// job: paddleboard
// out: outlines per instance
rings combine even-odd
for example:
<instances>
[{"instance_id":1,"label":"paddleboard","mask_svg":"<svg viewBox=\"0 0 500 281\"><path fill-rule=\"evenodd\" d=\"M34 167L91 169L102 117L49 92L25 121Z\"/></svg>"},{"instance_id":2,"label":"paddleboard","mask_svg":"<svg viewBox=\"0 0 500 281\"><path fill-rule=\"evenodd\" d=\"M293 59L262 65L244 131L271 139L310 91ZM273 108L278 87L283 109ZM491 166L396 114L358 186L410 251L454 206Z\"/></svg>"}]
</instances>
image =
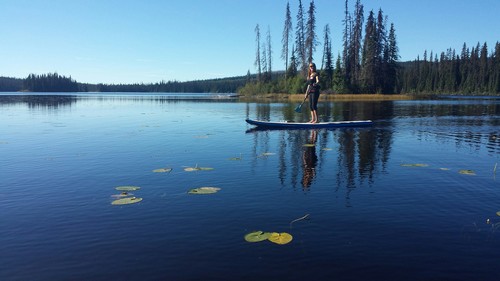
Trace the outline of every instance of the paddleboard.
<instances>
[{"instance_id":1,"label":"paddleboard","mask_svg":"<svg viewBox=\"0 0 500 281\"><path fill-rule=\"evenodd\" d=\"M369 126L373 124L372 120L349 121L336 121L330 122L308 123L295 122L281 121L274 121L276 122L258 120L246 119L246 122L252 125L259 127L273 128L296 129L326 128L349 127L356 127Z\"/></svg>"}]
</instances>

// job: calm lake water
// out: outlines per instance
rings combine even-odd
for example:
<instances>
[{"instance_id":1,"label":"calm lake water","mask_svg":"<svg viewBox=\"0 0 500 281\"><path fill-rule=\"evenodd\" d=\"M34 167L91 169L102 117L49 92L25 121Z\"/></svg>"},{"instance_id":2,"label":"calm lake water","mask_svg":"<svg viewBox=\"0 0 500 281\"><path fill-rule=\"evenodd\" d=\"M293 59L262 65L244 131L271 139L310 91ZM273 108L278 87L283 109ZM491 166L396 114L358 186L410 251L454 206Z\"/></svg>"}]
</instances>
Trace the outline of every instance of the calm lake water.
<instances>
[{"instance_id":1,"label":"calm lake water","mask_svg":"<svg viewBox=\"0 0 500 281\"><path fill-rule=\"evenodd\" d=\"M311 130L255 130L244 122L245 118L308 121L308 109L299 114L294 112L296 103L271 102L267 103L242 102L235 99L201 95L80 94L76 95L28 95L3 93L0 101L0 280L497 280L500 255L500 187L500 129L500 99L449 99L418 101L354 102L321 102L319 110L322 121L373 119L373 127ZM294 238L289 244L280 245L267 241L248 243L243 236L255 230L290 233ZM130 205L112 206L117 186L141 186L132 194L144 200ZM220 192L206 195L187 194L191 188L220 187ZM214 168L187 173L186 167ZM154 173L158 168L172 168L170 173Z\"/></svg>"}]
</instances>

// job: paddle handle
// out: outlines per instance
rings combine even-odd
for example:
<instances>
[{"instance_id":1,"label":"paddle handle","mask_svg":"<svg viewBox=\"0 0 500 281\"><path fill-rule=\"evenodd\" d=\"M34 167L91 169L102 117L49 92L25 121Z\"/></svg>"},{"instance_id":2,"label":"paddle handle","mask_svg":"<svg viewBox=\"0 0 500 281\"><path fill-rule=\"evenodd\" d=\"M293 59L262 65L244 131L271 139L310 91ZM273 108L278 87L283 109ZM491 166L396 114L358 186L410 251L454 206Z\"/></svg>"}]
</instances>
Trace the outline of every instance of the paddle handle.
<instances>
[{"instance_id":1,"label":"paddle handle","mask_svg":"<svg viewBox=\"0 0 500 281\"><path fill-rule=\"evenodd\" d=\"M306 90L306 94L304 99L301 104L301 105L305 102L307 98L310 93L310 89L311 85L308 85L307 89Z\"/></svg>"}]
</instances>

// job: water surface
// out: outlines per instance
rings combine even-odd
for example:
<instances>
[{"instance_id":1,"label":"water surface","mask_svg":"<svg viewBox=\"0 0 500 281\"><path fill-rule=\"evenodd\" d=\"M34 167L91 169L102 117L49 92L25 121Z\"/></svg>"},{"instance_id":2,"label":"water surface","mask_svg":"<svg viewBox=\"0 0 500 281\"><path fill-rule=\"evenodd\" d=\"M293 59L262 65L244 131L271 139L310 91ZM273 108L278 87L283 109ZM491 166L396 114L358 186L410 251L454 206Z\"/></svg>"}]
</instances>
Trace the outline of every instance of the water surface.
<instances>
[{"instance_id":1,"label":"water surface","mask_svg":"<svg viewBox=\"0 0 500 281\"><path fill-rule=\"evenodd\" d=\"M318 112L323 121L372 119L375 123L373 127L326 130L255 130L243 121L248 119L308 121L308 110L298 115L294 110L297 104L277 102L262 103L242 102L228 97L124 94L52 95L0 94L0 280L258 280L495 280L500 254L500 216L500 186L496 178L500 148L499 129L500 102L494 99L449 99L424 101L344 102L322 102ZM285 246L269 242L247 243L243 235L255 230L290 233L294 240ZM144 199L139 204L111 206L116 186L133 185L142 187L133 194ZM209 195L188 195L188 189L211 185L222 189L218 193ZM185 167L211 167L211 171L185 172ZM154 168L172 168L171 173L153 173ZM475 175L460 174L460 170L471 170ZM306 215L307 219L291 222Z\"/></svg>"}]
</instances>

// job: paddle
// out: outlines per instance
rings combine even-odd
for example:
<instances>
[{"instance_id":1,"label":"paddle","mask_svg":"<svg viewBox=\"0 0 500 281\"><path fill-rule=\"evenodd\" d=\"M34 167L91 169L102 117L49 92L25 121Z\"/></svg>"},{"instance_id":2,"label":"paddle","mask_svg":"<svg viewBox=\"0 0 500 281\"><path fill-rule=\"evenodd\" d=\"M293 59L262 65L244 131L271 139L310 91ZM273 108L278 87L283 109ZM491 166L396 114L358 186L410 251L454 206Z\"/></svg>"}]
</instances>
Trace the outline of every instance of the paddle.
<instances>
[{"instance_id":1,"label":"paddle","mask_svg":"<svg viewBox=\"0 0 500 281\"><path fill-rule=\"evenodd\" d=\"M303 101L295 108L295 112L300 113L301 113L301 108L302 106L306 100L310 92L309 93L310 87L310 86L309 84L306 91L306 95Z\"/></svg>"}]
</instances>

